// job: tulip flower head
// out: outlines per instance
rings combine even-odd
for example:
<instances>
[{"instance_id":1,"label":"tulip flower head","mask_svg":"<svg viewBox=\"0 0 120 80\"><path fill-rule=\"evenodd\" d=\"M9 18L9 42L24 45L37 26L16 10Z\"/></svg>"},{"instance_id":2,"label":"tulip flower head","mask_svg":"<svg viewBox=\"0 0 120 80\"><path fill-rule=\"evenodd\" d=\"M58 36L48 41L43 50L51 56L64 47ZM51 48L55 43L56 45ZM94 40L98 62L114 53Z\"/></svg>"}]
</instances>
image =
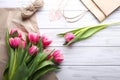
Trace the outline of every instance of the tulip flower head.
<instances>
[{"instance_id":1,"label":"tulip flower head","mask_svg":"<svg viewBox=\"0 0 120 80\"><path fill-rule=\"evenodd\" d=\"M70 33L66 33L64 37L65 37L66 42L68 42L72 40L75 36L74 34L69 32Z\"/></svg>"},{"instance_id":2,"label":"tulip flower head","mask_svg":"<svg viewBox=\"0 0 120 80\"><path fill-rule=\"evenodd\" d=\"M14 48L19 46L21 41L22 40L18 37L13 37L15 38L9 38L9 42L11 47L15 47Z\"/></svg>"},{"instance_id":3,"label":"tulip flower head","mask_svg":"<svg viewBox=\"0 0 120 80\"><path fill-rule=\"evenodd\" d=\"M36 55L37 54L39 50L37 46L32 45L29 49L29 54L35 54Z\"/></svg>"},{"instance_id":4,"label":"tulip flower head","mask_svg":"<svg viewBox=\"0 0 120 80\"><path fill-rule=\"evenodd\" d=\"M43 46L47 47L48 46L52 43L52 40L45 35L42 35L42 40Z\"/></svg>"},{"instance_id":5,"label":"tulip flower head","mask_svg":"<svg viewBox=\"0 0 120 80\"><path fill-rule=\"evenodd\" d=\"M35 33L31 32L32 33L28 33L28 38L30 42L37 43L40 39L40 34L39 33Z\"/></svg>"},{"instance_id":6,"label":"tulip flower head","mask_svg":"<svg viewBox=\"0 0 120 80\"><path fill-rule=\"evenodd\" d=\"M20 47L22 48L26 48L26 40L21 40Z\"/></svg>"},{"instance_id":7,"label":"tulip flower head","mask_svg":"<svg viewBox=\"0 0 120 80\"><path fill-rule=\"evenodd\" d=\"M20 37L21 39L22 35L21 32L16 29L11 29L10 34L10 36L15 37Z\"/></svg>"},{"instance_id":8,"label":"tulip flower head","mask_svg":"<svg viewBox=\"0 0 120 80\"><path fill-rule=\"evenodd\" d=\"M60 50L55 50L53 53L53 55L55 62L59 63L63 61L64 59L63 55Z\"/></svg>"}]
</instances>

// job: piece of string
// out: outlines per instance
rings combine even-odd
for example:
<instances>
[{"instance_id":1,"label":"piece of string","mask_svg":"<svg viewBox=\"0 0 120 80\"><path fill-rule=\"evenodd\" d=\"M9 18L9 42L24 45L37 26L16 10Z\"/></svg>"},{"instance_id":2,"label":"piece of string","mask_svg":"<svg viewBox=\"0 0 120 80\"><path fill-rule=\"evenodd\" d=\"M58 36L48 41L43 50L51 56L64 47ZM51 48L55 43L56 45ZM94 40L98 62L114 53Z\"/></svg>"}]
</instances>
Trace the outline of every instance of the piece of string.
<instances>
[{"instance_id":1,"label":"piece of string","mask_svg":"<svg viewBox=\"0 0 120 80\"><path fill-rule=\"evenodd\" d=\"M56 10L55 14L56 14L56 15L53 16L59 17L57 14L56 13L57 11L58 14L58 10L60 12L63 17L64 17L67 22L72 23L76 22L83 18L85 15L89 10L85 10L79 14L72 17L67 16L66 17L64 8L66 7L70 0L61 0L58 6L58 9ZM58 17L58 19L59 19L59 18Z\"/></svg>"},{"instance_id":2,"label":"piece of string","mask_svg":"<svg viewBox=\"0 0 120 80\"><path fill-rule=\"evenodd\" d=\"M73 17L69 17L65 16L64 11L63 12L63 16L67 22L72 23L76 22L83 18L86 14L88 11L89 10L82 12L79 14Z\"/></svg>"}]
</instances>

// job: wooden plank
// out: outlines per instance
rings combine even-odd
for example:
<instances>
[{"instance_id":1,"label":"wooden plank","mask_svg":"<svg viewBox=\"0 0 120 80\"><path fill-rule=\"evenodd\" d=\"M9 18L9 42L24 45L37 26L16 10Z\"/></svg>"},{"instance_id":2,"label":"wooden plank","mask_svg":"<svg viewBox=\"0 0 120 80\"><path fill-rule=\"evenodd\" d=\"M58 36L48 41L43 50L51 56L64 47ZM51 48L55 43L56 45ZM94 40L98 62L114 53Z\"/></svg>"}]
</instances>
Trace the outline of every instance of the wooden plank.
<instances>
[{"instance_id":1,"label":"wooden plank","mask_svg":"<svg viewBox=\"0 0 120 80\"><path fill-rule=\"evenodd\" d=\"M54 21L50 21L49 16L49 11L42 11L38 13L38 18L37 16L38 20L38 23L41 29L42 28L76 28L85 26L90 25L98 24L99 23L95 18L90 12L87 12L84 17L82 17L78 22L72 23L68 23L62 16L60 20ZM119 16L120 11L117 11L115 12L108 17L103 23L118 22L120 19L120 14ZM72 13L75 17L77 15L76 12L80 13L80 11L66 11L67 17L69 13L70 14L72 15Z\"/></svg>"},{"instance_id":2,"label":"wooden plank","mask_svg":"<svg viewBox=\"0 0 120 80\"><path fill-rule=\"evenodd\" d=\"M24 5L25 6L27 4L31 3L32 1L34 1L34 0L12 0L11 2L10 0L0 0L1 3L0 3L0 6L2 6L2 7L16 7L16 6L19 6L19 7ZM69 1L67 6L65 6L65 9L67 9L67 10L80 10L80 9L86 10L86 9L79 0L71 0ZM51 10L51 9L54 9L59 6L58 5L60 4L61 0L52 0L52 1L49 1L49 0L44 0L44 2L45 3L44 6L42 10ZM2 4L2 5L1 5Z\"/></svg>"},{"instance_id":3,"label":"wooden plank","mask_svg":"<svg viewBox=\"0 0 120 80\"><path fill-rule=\"evenodd\" d=\"M95 34L91 37L88 39L77 42L71 45L72 46L120 46L120 28L113 28L109 27L109 28L103 30ZM70 30L72 29L40 29L40 33L43 34L45 34L49 36L53 39L53 44L52 42L51 46L64 46L61 44L63 44L65 40L64 39L63 37L58 37L57 34L63 32L65 32Z\"/></svg>"},{"instance_id":4,"label":"wooden plank","mask_svg":"<svg viewBox=\"0 0 120 80\"><path fill-rule=\"evenodd\" d=\"M22 6L21 0L0 0L0 7L18 7Z\"/></svg>"},{"instance_id":5,"label":"wooden plank","mask_svg":"<svg viewBox=\"0 0 120 80\"><path fill-rule=\"evenodd\" d=\"M86 9L83 5L79 0L68 0L68 1L65 7L63 8L66 10L86 10ZM61 1L65 1L63 0L52 0L51 2L48 0L44 0L45 2L44 10L47 10L56 9L56 7L58 7ZM62 4L62 7L64 4L66 3Z\"/></svg>"},{"instance_id":6,"label":"wooden plank","mask_svg":"<svg viewBox=\"0 0 120 80\"><path fill-rule=\"evenodd\" d=\"M33 1L35 0L0 0L0 7L16 7L27 6L25 5L29 4ZM77 11L82 10L87 10L83 4L82 4L80 0L68 0L68 2L64 9L67 10L79 10ZM54 0L48 1L50 0L44 0L44 4L45 3L43 8L41 9L44 10L49 10L56 9L60 3L60 1L63 1L61 0ZM120 10L120 9L118 9L116 10Z\"/></svg>"},{"instance_id":7,"label":"wooden plank","mask_svg":"<svg viewBox=\"0 0 120 80\"><path fill-rule=\"evenodd\" d=\"M75 66L81 65L83 66L84 65L88 66L91 65L97 66L102 65L108 65L106 66L113 65L120 65L120 47L50 47L50 49L59 49L61 50L63 54L65 59L62 64L62 65L66 66L67 65L71 66L75 65L73 66L77 65Z\"/></svg>"},{"instance_id":8,"label":"wooden plank","mask_svg":"<svg viewBox=\"0 0 120 80\"><path fill-rule=\"evenodd\" d=\"M63 66L60 71L61 72L57 72L57 75L60 80L120 80L120 66Z\"/></svg>"}]
</instances>

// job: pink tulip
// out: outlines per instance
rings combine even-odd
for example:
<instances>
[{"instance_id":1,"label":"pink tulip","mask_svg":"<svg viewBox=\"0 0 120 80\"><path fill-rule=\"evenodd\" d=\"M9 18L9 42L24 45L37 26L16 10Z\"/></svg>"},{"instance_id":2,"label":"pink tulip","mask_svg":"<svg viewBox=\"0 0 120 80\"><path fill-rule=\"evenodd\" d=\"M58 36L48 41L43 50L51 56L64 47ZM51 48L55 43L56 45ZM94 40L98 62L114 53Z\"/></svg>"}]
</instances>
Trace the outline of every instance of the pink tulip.
<instances>
[{"instance_id":1,"label":"pink tulip","mask_svg":"<svg viewBox=\"0 0 120 80\"><path fill-rule=\"evenodd\" d=\"M52 40L47 37L46 35L42 35L42 40L43 46L47 47L48 46L52 43Z\"/></svg>"},{"instance_id":2,"label":"pink tulip","mask_svg":"<svg viewBox=\"0 0 120 80\"><path fill-rule=\"evenodd\" d=\"M60 50L56 50L53 52L53 56L56 63L57 61L59 63L63 61L64 59L63 55Z\"/></svg>"},{"instance_id":3,"label":"pink tulip","mask_svg":"<svg viewBox=\"0 0 120 80\"><path fill-rule=\"evenodd\" d=\"M26 41L25 40L21 40L20 47L22 48L26 48Z\"/></svg>"},{"instance_id":4,"label":"pink tulip","mask_svg":"<svg viewBox=\"0 0 120 80\"><path fill-rule=\"evenodd\" d=\"M67 42L71 41L75 36L74 34L69 32L70 33L66 33L64 37L65 37L66 41Z\"/></svg>"},{"instance_id":5,"label":"pink tulip","mask_svg":"<svg viewBox=\"0 0 120 80\"><path fill-rule=\"evenodd\" d=\"M13 37L15 38L11 38L10 37L9 42L12 47L18 47L20 43L21 39L18 37Z\"/></svg>"},{"instance_id":6,"label":"pink tulip","mask_svg":"<svg viewBox=\"0 0 120 80\"><path fill-rule=\"evenodd\" d=\"M22 35L21 32L16 29L11 29L10 34L11 36L15 33L18 35L14 37L20 37L21 39Z\"/></svg>"},{"instance_id":7,"label":"pink tulip","mask_svg":"<svg viewBox=\"0 0 120 80\"><path fill-rule=\"evenodd\" d=\"M35 33L31 32L32 33L28 33L28 37L29 41L36 43L38 42L40 38L40 34L39 33Z\"/></svg>"},{"instance_id":8,"label":"pink tulip","mask_svg":"<svg viewBox=\"0 0 120 80\"><path fill-rule=\"evenodd\" d=\"M51 50L46 49L45 48L43 52L46 54L49 54L46 59L48 60L52 58L52 55ZM50 55L50 53L51 53L51 54Z\"/></svg>"},{"instance_id":9,"label":"pink tulip","mask_svg":"<svg viewBox=\"0 0 120 80\"><path fill-rule=\"evenodd\" d=\"M32 45L29 49L29 53L32 54L37 54L39 50L37 46Z\"/></svg>"}]
</instances>

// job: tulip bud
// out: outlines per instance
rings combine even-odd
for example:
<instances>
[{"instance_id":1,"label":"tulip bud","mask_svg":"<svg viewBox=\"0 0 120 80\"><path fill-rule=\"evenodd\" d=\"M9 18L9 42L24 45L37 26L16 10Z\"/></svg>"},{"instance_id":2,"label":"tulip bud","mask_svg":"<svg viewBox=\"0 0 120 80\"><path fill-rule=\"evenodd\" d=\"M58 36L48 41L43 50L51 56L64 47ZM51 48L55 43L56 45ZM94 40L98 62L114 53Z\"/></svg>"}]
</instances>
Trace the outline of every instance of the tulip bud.
<instances>
[{"instance_id":1,"label":"tulip bud","mask_svg":"<svg viewBox=\"0 0 120 80\"><path fill-rule=\"evenodd\" d=\"M20 37L21 39L22 35L21 32L16 29L11 29L10 34L12 37Z\"/></svg>"},{"instance_id":2,"label":"tulip bud","mask_svg":"<svg viewBox=\"0 0 120 80\"><path fill-rule=\"evenodd\" d=\"M14 48L19 46L21 39L18 37L13 37L15 38L10 38L9 40L10 46L14 47Z\"/></svg>"},{"instance_id":3,"label":"tulip bud","mask_svg":"<svg viewBox=\"0 0 120 80\"><path fill-rule=\"evenodd\" d=\"M45 35L42 35L42 40L43 46L47 47L48 46L52 43L52 40Z\"/></svg>"},{"instance_id":4,"label":"tulip bud","mask_svg":"<svg viewBox=\"0 0 120 80\"><path fill-rule=\"evenodd\" d=\"M43 53L48 54L49 54L46 59L48 60L52 58L52 55L51 50L45 49L44 49Z\"/></svg>"},{"instance_id":5,"label":"tulip bud","mask_svg":"<svg viewBox=\"0 0 120 80\"><path fill-rule=\"evenodd\" d=\"M26 48L26 41L25 40L21 40L20 47L22 48Z\"/></svg>"},{"instance_id":6,"label":"tulip bud","mask_svg":"<svg viewBox=\"0 0 120 80\"><path fill-rule=\"evenodd\" d=\"M29 54L37 54L39 50L37 46L32 45L29 49Z\"/></svg>"},{"instance_id":7,"label":"tulip bud","mask_svg":"<svg viewBox=\"0 0 120 80\"><path fill-rule=\"evenodd\" d=\"M68 42L70 41L76 36L72 33L66 33L64 37L65 37L67 43Z\"/></svg>"},{"instance_id":8,"label":"tulip bud","mask_svg":"<svg viewBox=\"0 0 120 80\"><path fill-rule=\"evenodd\" d=\"M60 50L55 50L53 53L53 55L55 62L59 63L63 61L64 59L63 55Z\"/></svg>"},{"instance_id":9,"label":"tulip bud","mask_svg":"<svg viewBox=\"0 0 120 80\"><path fill-rule=\"evenodd\" d=\"M36 33L28 33L28 37L29 41L34 42L32 43L37 43L38 42L40 38L40 34Z\"/></svg>"}]
</instances>

